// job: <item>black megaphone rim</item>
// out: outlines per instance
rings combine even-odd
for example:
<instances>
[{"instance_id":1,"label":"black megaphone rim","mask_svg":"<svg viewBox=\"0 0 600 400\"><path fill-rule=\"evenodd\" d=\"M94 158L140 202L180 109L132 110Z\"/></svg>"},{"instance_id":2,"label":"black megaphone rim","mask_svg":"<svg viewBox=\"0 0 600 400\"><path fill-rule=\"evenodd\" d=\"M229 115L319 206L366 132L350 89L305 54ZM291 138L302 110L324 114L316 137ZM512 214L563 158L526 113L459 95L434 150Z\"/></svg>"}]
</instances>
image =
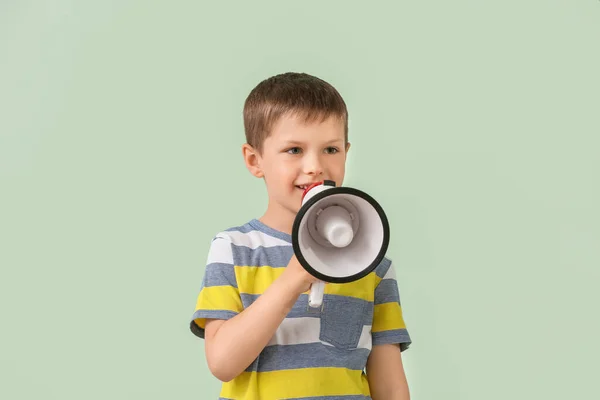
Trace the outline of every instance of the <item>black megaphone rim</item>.
<instances>
[{"instance_id":1,"label":"black megaphone rim","mask_svg":"<svg viewBox=\"0 0 600 400\"><path fill-rule=\"evenodd\" d=\"M292 242L294 253L299 262L305 270L315 277L323 281L330 283L346 283L358 280L366 276L370 273L381 263L385 256L389 245L390 235L389 223L386 215L383 209L375 199L366 193L356 188L346 187L341 186L331 188L320 192L311 197L300 209L295 218L292 229ZM371 264L360 272L350 276L344 277L335 277L323 274L312 268L302 254L298 240L298 234L301 222L308 210L318 201L333 194L350 194L361 198L367 201L377 212L381 220L383 227L383 241L381 249Z\"/></svg>"}]
</instances>

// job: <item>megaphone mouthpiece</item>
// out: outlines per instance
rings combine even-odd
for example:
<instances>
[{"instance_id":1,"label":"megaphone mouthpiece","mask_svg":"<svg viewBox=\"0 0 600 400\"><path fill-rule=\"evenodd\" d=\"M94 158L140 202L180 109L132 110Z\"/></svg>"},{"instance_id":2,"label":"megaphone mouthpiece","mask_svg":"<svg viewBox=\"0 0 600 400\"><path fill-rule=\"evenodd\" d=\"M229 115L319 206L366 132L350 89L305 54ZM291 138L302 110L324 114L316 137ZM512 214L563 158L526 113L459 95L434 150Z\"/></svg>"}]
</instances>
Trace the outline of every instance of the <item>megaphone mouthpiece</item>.
<instances>
[{"instance_id":1,"label":"megaphone mouthpiece","mask_svg":"<svg viewBox=\"0 0 600 400\"><path fill-rule=\"evenodd\" d=\"M305 198L309 192L314 191L312 190L316 188L318 189L314 192L318 192L325 189L333 187L337 187L334 181L330 180L325 180L323 181L317 182L309 185L304 191L302 195L302 201L303 203L306 199Z\"/></svg>"},{"instance_id":2,"label":"megaphone mouthpiece","mask_svg":"<svg viewBox=\"0 0 600 400\"><path fill-rule=\"evenodd\" d=\"M316 224L317 231L334 246L340 248L345 247L351 243L354 236L352 225L352 218L350 213L343 207L337 205L333 205L321 210L317 213Z\"/></svg>"}]
</instances>

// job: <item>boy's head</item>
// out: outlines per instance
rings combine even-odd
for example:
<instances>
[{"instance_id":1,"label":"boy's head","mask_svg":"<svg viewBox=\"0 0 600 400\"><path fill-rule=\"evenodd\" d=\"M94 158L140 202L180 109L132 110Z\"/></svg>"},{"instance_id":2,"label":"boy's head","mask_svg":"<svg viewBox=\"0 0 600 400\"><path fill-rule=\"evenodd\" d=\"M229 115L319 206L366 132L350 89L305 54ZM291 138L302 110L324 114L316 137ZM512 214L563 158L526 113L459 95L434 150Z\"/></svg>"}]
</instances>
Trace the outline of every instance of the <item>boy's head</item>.
<instances>
[{"instance_id":1,"label":"boy's head","mask_svg":"<svg viewBox=\"0 0 600 400\"><path fill-rule=\"evenodd\" d=\"M347 142L348 126L348 114L344 100L335 88L328 83L316 77L303 73L293 73L289 72L271 77L259 83L251 92L246 100L243 113L246 142L260 154L263 149L264 142L272 132L273 127L282 116L294 116L306 123L310 123L330 117L338 118L343 125L345 142Z\"/></svg>"},{"instance_id":2,"label":"boy's head","mask_svg":"<svg viewBox=\"0 0 600 400\"><path fill-rule=\"evenodd\" d=\"M344 179L346 154L350 146L348 139L348 114L345 102L336 89L328 83L316 77L302 73L285 73L268 78L261 82L251 91L244 105L244 124L247 143L243 145L243 153L246 165L253 175L265 180L269 196L269 208L275 208L279 212L297 213L301 203L302 187L326 179L334 180L339 187Z\"/></svg>"}]
</instances>

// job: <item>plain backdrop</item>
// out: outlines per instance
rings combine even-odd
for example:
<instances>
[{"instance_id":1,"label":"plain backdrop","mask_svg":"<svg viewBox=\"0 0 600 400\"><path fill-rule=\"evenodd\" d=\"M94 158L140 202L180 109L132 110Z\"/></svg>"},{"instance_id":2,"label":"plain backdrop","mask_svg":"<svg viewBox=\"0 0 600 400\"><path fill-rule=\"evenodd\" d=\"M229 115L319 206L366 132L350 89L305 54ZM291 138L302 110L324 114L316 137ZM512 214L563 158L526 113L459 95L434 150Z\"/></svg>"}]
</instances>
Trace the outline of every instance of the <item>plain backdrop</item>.
<instances>
[{"instance_id":1,"label":"plain backdrop","mask_svg":"<svg viewBox=\"0 0 600 400\"><path fill-rule=\"evenodd\" d=\"M368 192L382 204L392 224L389 257L395 261L405 318L414 344L403 356L413 400L598 399L600 240L600 2L595 0L313 1L11 1L0 3L0 399L216 399L221 385L207 369L202 342L188 331L204 269L208 247L215 233L263 214L267 202L264 184L246 171L241 155L243 102L251 89L263 78L287 71L311 72L335 85L349 105L351 147L345 184Z\"/></svg>"}]
</instances>

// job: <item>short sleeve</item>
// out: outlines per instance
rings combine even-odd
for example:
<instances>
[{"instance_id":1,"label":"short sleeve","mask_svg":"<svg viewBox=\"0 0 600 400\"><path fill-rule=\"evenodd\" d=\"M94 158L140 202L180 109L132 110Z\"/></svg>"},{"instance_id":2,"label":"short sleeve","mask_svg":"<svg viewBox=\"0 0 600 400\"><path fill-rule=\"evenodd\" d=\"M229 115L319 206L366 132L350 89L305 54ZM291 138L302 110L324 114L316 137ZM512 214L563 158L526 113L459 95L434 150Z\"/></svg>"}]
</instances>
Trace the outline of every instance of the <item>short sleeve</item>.
<instances>
[{"instance_id":1,"label":"short sleeve","mask_svg":"<svg viewBox=\"0 0 600 400\"><path fill-rule=\"evenodd\" d=\"M195 310L191 318L190 327L192 333L199 337L204 338L206 318L228 320L242 311L243 307L237 284L230 240L225 237L217 236L211 242L205 270L197 300Z\"/></svg>"},{"instance_id":2,"label":"short sleeve","mask_svg":"<svg viewBox=\"0 0 600 400\"><path fill-rule=\"evenodd\" d=\"M395 270L394 266L389 259L384 259L379 270L382 278L375 290L374 301L372 333L372 341L373 345L386 344L399 344L401 351L407 350L411 343L411 339L408 332L403 316Z\"/></svg>"}]
</instances>

